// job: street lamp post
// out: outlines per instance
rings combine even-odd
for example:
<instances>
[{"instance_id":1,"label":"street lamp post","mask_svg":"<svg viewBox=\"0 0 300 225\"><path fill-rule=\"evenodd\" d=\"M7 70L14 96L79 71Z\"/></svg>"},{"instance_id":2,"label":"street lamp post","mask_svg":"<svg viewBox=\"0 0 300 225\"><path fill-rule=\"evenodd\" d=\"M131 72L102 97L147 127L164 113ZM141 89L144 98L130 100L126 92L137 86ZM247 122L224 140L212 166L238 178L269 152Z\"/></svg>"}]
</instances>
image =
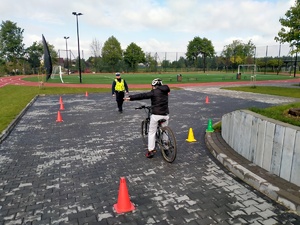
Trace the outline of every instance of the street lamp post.
<instances>
[{"instance_id":1,"label":"street lamp post","mask_svg":"<svg viewBox=\"0 0 300 225\"><path fill-rule=\"evenodd\" d=\"M78 52L79 68L79 73L80 83L82 83L81 70L81 66L80 51L79 37L79 33L78 20L78 16L83 15L82 13L72 12L72 14L76 16L77 29L77 33L78 47Z\"/></svg>"},{"instance_id":2,"label":"street lamp post","mask_svg":"<svg viewBox=\"0 0 300 225\"><path fill-rule=\"evenodd\" d=\"M68 55L68 50L67 43L67 39L68 39L70 38L65 36L64 38L66 41L66 49L67 63L67 73L69 76L69 68Z\"/></svg>"}]
</instances>

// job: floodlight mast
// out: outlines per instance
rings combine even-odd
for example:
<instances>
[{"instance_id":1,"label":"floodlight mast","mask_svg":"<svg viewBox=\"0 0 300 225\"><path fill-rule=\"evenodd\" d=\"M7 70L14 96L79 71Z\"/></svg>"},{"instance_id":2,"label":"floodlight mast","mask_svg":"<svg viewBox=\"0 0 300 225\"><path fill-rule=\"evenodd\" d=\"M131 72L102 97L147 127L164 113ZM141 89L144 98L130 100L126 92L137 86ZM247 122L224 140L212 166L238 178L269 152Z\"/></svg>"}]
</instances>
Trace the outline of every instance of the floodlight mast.
<instances>
[{"instance_id":1,"label":"floodlight mast","mask_svg":"<svg viewBox=\"0 0 300 225\"><path fill-rule=\"evenodd\" d=\"M78 49L78 59L79 63L78 61L79 65L78 63L79 67L78 65L79 73L80 83L82 83L81 69L81 65L80 52L79 32L78 20L78 16L83 15L82 13L72 12L72 14L76 16L77 32Z\"/></svg>"},{"instance_id":2,"label":"floodlight mast","mask_svg":"<svg viewBox=\"0 0 300 225\"><path fill-rule=\"evenodd\" d=\"M64 38L66 41L66 49L67 63L67 73L69 76L69 67L68 56L68 52L67 39L69 39L69 37L64 36Z\"/></svg>"}]
</instances>

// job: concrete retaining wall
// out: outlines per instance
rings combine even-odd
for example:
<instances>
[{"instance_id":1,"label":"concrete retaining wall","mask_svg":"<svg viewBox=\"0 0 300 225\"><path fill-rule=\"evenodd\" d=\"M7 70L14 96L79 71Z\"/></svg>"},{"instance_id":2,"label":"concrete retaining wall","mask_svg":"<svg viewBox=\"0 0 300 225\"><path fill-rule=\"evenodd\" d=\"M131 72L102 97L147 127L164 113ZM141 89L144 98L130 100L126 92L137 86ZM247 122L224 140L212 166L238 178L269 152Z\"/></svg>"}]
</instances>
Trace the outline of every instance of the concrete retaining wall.
<instances>
[{"instance_id":1,"label":"concrete retaining wall","mask_svg":"<svg viewBox=\"0 0 300 225\"><path fill-rule=\"evenodd\" d=\"M239 110L224 115L222 118L222 137L228 144L232 148L241 155L250 161L270 172L296 185L300 186L300 127L294 126L271 119L247 110Z\"/></svg>"}]
</instances>

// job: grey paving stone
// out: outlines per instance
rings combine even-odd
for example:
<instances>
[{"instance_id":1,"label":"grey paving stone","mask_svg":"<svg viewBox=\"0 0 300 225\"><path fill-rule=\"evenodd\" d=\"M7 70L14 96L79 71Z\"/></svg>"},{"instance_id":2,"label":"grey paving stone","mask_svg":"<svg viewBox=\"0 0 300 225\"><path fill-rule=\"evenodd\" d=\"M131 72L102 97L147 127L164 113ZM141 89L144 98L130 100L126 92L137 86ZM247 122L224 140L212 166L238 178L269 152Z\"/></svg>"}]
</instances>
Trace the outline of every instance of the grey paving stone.
<instances>
[{"instance_id":1,"label":"grey paving stone","mask_svg":"<svg viewBox=\"0 0 300 225\"><path fill-rule=\"evenodd\" d=\"M178 144L178 156L173 164L166 163L158 152L153 159L144 158L145 149L140 138L140 122L145 116L144 112L133 109L148 101L124 103L124 113L120 115L116 110L116 105L110 94L90 94L88 98L82 95L63 95L65 110L61 112L64 121L60 123L55 122L59 106L59 96L51 96L39 97L28 109L7 138L0 145L0 214L1 222L7 224L21 224L23 220L30 224L47 224L50 220L50 224L140 224L218 224L259 223L273 219L287 224L300 221L299 217L292 214L284 208L257 192L230 173L210 155L204 142L204 135L208 119L218 121L224 113L251 106L265 107L276 103L261 102L218 95L209 95L211 104L205 104L206 93L200 91L178 90L170 94L170 107L171 115L170 126L175 132ZM131 202L137 207L135 211L118 215L112 207L117 203L120 177L125 177ZM193 143L186 142L189 127L193 129L197 142ZM241 211L245 214L234 214Z\"/></svg>"}]
</instances>

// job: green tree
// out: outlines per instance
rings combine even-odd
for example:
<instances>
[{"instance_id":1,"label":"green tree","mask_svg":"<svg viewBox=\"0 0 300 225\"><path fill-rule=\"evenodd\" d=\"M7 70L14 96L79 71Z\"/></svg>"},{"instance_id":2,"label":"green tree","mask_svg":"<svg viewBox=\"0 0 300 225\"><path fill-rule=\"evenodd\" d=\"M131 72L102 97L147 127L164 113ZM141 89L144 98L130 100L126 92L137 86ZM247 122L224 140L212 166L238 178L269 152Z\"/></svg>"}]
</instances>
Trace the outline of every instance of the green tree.
<instances>
[{"instance_id":1,"label":"green tree","mask_svg":"<svg viewBox=\"0 0 300 225\"><path fill-rule=\"evenodd\" d=\"M53 66L54 64L58 64L58 55L56 49L55 51L55 46L48 43L47 43L49 50ZM40 42L41 47L42 46L42 42ZM43 53L44 55L44 52Z\"/></svg>"},{"instance_id":2,"label":"green tree","mask_svg":"<svg viewBox=\"0 0 300 225\"><path fill-rule=\"evenodd\" d=\"M300 15L300 4L299 0L295 0L295 5L290 8L285 14L285 18L280 18L279 21L281 23L282 27L278 34L274 39L279 42L284 43L286 42L290 44L290 45L293 49L290 54L292 54L296 53L296 58L294 64L294 77L296 76L297 64L297 54L300 50L300 19L299 21Z\"/></svg>"},{"instance_id":3,"label":"green tree","mask_svg":"<svg viewBox=\"0 0 300 225\"><path fill-rule=\"evenodd\" d=\"M26 56L27 60L31 67L34 74L36 74L38 71L38 69L41 65L41 61L43 54L43 46L41 42L40 43L34 42L31 46L26 49Z\"/></svg>"},{"instance_id":4,"label":"green tree","mask_svg":"<svg viewBox=\"0 0 300 225\"><path fill-rule=\"evenodd\" d=\"M278 33L278 35L274 39L282 43L289 43L291 47L295 47L291 53L295 53L300 51L300 19L299 21L300 15L300 5L299 1L295 1L295 5L290 8L285 14L285 18L280 18L279 21L281 23L282 27Z\"/></svg>"},{"instance_id":5,"label":"green tree","mask_svg":"<svg viewBox=\"0 0 300 225\"><path fill-rule=\"evenodd\" d=\"M115 69L118 64L122 59L122 55L123 53L122 51L120 42L113 36L111 36L104 44L102 50L102 56L104 63L108 65L113 70L111 71L115 71Z\"/></svg>"},{"instance_id":6,"label":"green tree","mask_svg":"<svg viewBox=\"0 0 300 225\"><path fill-rule=\"evenodd\" d=\"M0 27L0 58L6 62L6 65L10 65L13 67L11 68L7 68L7 70L13 74L16 74L19 69L20 65L18 62L23 57L24 53L23 34L24 30L18 27L16 23L11 22L13 21L6 20L8 21L2 21L2 23Z\"/></svg>"},{"instance_id":7,"label":"green tree","mask_svg":"<svg viewBox=\"0 0 300 225\"><path fill-rule=\"evenodd\" d=\"M279 71L281 67L283 64L283 63L282 59L276 58L270 58L267 63L267 66L271 68L272 68L272 72L277 72L277 76L279 73Z\"/></svg>"},{"instance_id":8,"label":"green tree","mask_svg":"<svg viewBox=\"0 0 300 225\"><path fill-rule=\"evenodd\" d=\"M146 71L149 72L157 72L157 64L158 64L156 59L153 57L152 57L150 53L146 53L146 57L145 55L146 61L145 59Z\"/></svg>"},{"instance_id":9,"label":"green tree","mask_svg":"<svg viewBox=\"0 0 300 225\"><path fill-rule=\"evenodd\" d=\"M139 46L134 43L131 43L126 49L124 53L124 58L125 64L131 67L132 71L136 71L137 69L138 63L143 63L146 61L145 54Z\"/></svg>"},{"instance_id":10,"label":"green tree","mask_svg":"<svg viewBox=\"0 0 300 225\"><path fill-rule=\"evenodd\" d=\"M173 61L172 64L173 68L175 68L177 72L177 69L180 69L186 68L186 62L185 58L181 56L178 60L179 61Z\"/></svg>"},{"instance_id":11,"label":"green tree","mask_svg":"<svg viewBox=\"0 0 300 225\"><path fill-rule=\"evenodd\" d=\"M167 68L170 68L172 64L171 63L169 60L162 60L162 61L161 65L165 72L166 70L167 72Z\"/></svg>"},{"instance_id":12,"label":"green tree","mask_svg":"<svg viewBox=\"0 0 300 225\"><path fill-rule=\"evenodd\" d=\"M203 70L205 74L206 68L206 58L209 57L213 57L215 53L214 48L211 41L206 38L195 37L192 41L190 41L187 47L187 51L186 55L188 59L194 61L196 68L196 64L199 56L202 56L203 60Z\"/></svg>"},{"instance_id":13,"label":"green tree","mask_svg":"<svg viewBox=\"0 0 300 225\"><path fill-rule=\"evenodd\" d=\"M251 64L255 62L251 61L255 53L255 46L250 39L246 44L239 40L234 40L231 44L224 46L221 56L225 59L225 64L227 69L231 64L232 67L236 69L239 64Z\"/></svg>"}]
</instances>

